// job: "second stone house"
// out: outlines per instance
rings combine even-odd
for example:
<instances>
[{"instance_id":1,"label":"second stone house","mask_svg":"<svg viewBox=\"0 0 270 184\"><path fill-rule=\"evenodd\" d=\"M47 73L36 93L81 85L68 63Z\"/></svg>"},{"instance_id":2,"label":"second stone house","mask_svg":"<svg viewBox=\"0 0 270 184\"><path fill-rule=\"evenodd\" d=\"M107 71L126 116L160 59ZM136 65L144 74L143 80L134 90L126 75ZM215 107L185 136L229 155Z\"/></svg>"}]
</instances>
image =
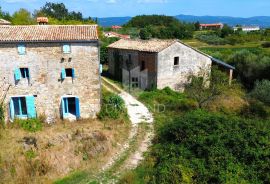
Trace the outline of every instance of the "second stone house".
<instances>
[{"instance_id":1,"label":"second stone house","mask_svg":"<svg viewBox=\"0 0 270 184\"><path fill-rule=\"evenodd\" d=\"M155 88L162 89L166 87L179 91L183 91L185 86L189 81L189 76L201 76L208 77L210 74L212 65L217 65L224 70L228 72L228 76L232 79L234 67L231 66L221 61L199 51L177 40L140 40L122 39L108 46L109 54L109 73L125 85L135 88L148 89Z\"/></svg>"},{"instance_id":2,"label":"second stone house","mask_svg":"<svg viewBox=\"0 0 270 184\"><path fill-rule=\"evenodd\" d=\"M1 89L2 96L6 94L5 102L7 105L7 114L8 119L13 120L16 118L35 118L40 115L44 115L48 122L53 122L59 118L74 120L81 118L94 118L100 109L100 98L101 100L100 87L99 58L99 46L97 29L97 25L65 25L61 26L47 25L34 25L32 26L0 26L0 77L3 89Z\"/></svg>"}]
</instances>

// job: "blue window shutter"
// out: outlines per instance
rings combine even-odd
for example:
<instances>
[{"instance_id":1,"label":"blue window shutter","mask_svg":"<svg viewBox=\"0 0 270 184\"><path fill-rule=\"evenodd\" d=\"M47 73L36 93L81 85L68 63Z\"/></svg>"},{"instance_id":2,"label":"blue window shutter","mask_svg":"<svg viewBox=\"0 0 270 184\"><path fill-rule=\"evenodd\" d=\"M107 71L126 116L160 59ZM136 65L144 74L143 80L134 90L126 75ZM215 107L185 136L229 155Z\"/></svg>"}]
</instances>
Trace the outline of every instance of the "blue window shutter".
<instances>
[{"instance_id":1,"label":"blue window shutter","mask_svg":"<svg viewBox=\"0 0 270 184\"><path fill-rule=\"evenodd\" d=\"M80 103L79 98L76 97L75 99L76 107L76 117L79 118L80 118Z\"/></svg>"},{"instance_id":2,"label":"blue window shutter","mask_svg":"<svg viewBox=\"0 0 270 184\"><path fill-rule=\"evenodd\" d=\"M61 108L62 113L62 117L65 118L67 117L67 113L65 109L66 109L67 103L67 98L62 98L61 102L61 106L62 110Z\"/></svg>"},{"instance_id":3,"label":"blue window shutter","mask_svg":"<svg viewBox=\"0 0 270 184\"><path fill-rule=\"evenodd\" d=\"M27 113L29 119L30 118L36 118L37 116L35 105L35 97L33 96L26 96Z\"/></svg>"},{"instance_id":4,"label":"blue window shutter","mask_svg":"<svg viewBox=\"0 0 270 184\"><path fill-rule=\"evenodd\" d=\"M10 110L10 119L13 120L14 120L15 114L14 110L14 106L13 99L11 98L9 106Z\"/></svg>"},{"instance_id":5,"label":"blue window shutter","mask_svg":"<svg viewBox=\"0 0 270 184\"><path fill-rule=\"evenodd\" d=\"M70 45L66 44L64 45L63 46L63 52L66 53L70 53L71 52L70 47Z\"/></svg>"},{"instance_id":6,"label":"blue window shutter","mask_svg":"<svg viewBox=\"0 0 270 184\"><path fill-rule=\"evenodd\" d=\"M100 64L99 69L100 71L100 75L103 71L103 66L104 65Z\"/></svg>"},{"instance_id":7,"label":"blue window shutter","mask_svg":"<svg viewBox=\"0 0 270 184\"><path fill-rule=\"evenodd\" d=\"M15 80L17 81L21 79L21 74L20 69L15 69L14 74Z\"/></svg>"},{"instance_id":8,"label":"blue window shutter","mask_svg":"<svg viewBox=\"0 0 270 184\"><path fill-rule=\"evenodd\" d=\"M62 80L66 78L66 72L64 68L61 70L61 78Z\"/></svg>"},{"instance_id":9,"label":"blue window shutter","mask_svg":"<svg viewBox=\"0 0 270 184\"><path fill-rule=\"evenodd\" d=\"M75 70L76 69L72 68L72 78L75 78Z\"/></svg>"},{"instance_id":10,"label":"blue window shutter","mask_svg":"<svg viewBox=\"0 0 270 184\"><path fill-rule=\"evenodd\" d=\"M26 50L25 47L25 45L18 45L18 51L20 55L24 55Z\"/></svg>"},{"instance_id":11,"label":"blue window shutter","mask_svg":"<svg viewBox=\"0 0 270 184\"><path fill-rule=\"evenodd\" d=\"M28 78L31 79L30 70L29 68L27 69L28 73Z\"/></svg>"}]
</instances>

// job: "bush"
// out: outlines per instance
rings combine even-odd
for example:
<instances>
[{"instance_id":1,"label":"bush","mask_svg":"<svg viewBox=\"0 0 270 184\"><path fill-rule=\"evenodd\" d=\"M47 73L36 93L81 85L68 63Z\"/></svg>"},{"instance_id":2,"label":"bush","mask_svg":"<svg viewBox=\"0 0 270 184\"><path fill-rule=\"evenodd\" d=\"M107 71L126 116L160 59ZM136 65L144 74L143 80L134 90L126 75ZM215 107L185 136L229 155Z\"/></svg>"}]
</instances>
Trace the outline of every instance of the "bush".
<instances>
[{"instance_id":1,"label":"bush","mask_svg":"<svg viewBox=\"0 0 270 184\"><path fill-rule=\"evenodd\" d=\"M253 99L251 100L250 100L248 105L244 106L244 108L242 110L241 114L246 117L253 118L261 118L266 119L269 115L269 113L266 106L261 102Z\"/></svg>"},{"instance_id":2,"label":"bush","mask_svg":"<svg viewBox=\"0 0 270 184\"><path fill-rule=\"evenodd\" d=\"M239 78L245 87L249 89L252 89L255 81L260 80L266 79L270 79L269 71L270 67L270 57L263 54L254 53L250 51L245 49L246 50L241 50L236 52L228 59L236 65L237 73Z\"/></svg>"},{"instance_id":3,"label":"bush","mask_svg":"<svg viewBox=\"0 0 270 184\"><path fill-rule=\"evenodd\" d=\"M263 44L262 42L262 47L265 48L269 48L270 46L270 42L264 42Z\"/></svg>"},{"instance_id":4,"label":"bush","mask_svg":"<svg viewBox=\"0 0 270 184\"><path fill-rule=\"evenodd\" d=\"M255 98L268 105L270 105L270 81L268 80L263 80L261 81L256 81L255 86L251 93L250 94L251 97Z\"/></svg>"},{"instance_id":5,"label":"bush","mask_svg":"<svg viewBox=\"0 0 270 184\"><path fill-rule=\"evenodd\" d=\"M5 119L5 114L3 113L5 113L4 109L4 105L2 102L0 105L0 126L4 127Z\"/></svg>"},{"instance_id":6,"label":"bush","mask_svg":"<svg viewBox=\"0 0 270 184\"><path fill-rule=\"evenodd\" d=\"M267 121L249 120L233 116L228 116L215 113L208 113L204 111L195 111L175 119L158 130L157 136L150 157L156 162L144 170L151 172L145 172L144 177L150 177L150 183L267 183L270 178L269 170L270 166L268 157L270 153L269 149L264 149L270 145L267 139L270 135L270 125Z\"/></svg>"},{"instance_id":7,"label":"bush","mask_svg":"<svg viewBox=\"0 0 270 184\"><path fill-rule=\"evenodd\" d=\"M223 45L227 44L227 41L224 39L213 33L201 33L203 34L199 34L195 36L195 38L203 42L213 45Z\"/></svg>"},{"instance_id":8,"label":"bush","mask_svg":"<svg viewBox=\"0 0 270 184\"><path fill-rule=\"evenodd\" d=\"M15 119L14 121L14 125L17 125L27 131L32 132L36 132L42 130L42 121L39 119L28 119L24 120L20 119Z\"/></svg>"},{"instance_id":9,"label":"bush","mask_svg":"<svg viewBox=\"0 0 270 184\"><path fill-rule=\"evenodd\" d=\"M102 120L109 118L110 119L118 119L122 116L127 117L127 112L125 106L124 100L119 96L108 92L103 92L103 95L104 97L100 113L99 113L98 117Z\"/></svg>"},{"instance_id":10,"label":"bush","mask_svg":"<svg viewBox=\"0 0 270 184\"><path fill-rule=\"evenodd\" d=\"M156 90L148 92L144 92L139 96L139 100L140 100L147 104L152 110L155 106L159 105L164 106L166 111L178 111L176 112L193 110L198 108L198 106L197 102L191 99L189 99L182 93L177 92L172 90L168 87L167 87L162 90Z\"/></svg>"}]
</instances>

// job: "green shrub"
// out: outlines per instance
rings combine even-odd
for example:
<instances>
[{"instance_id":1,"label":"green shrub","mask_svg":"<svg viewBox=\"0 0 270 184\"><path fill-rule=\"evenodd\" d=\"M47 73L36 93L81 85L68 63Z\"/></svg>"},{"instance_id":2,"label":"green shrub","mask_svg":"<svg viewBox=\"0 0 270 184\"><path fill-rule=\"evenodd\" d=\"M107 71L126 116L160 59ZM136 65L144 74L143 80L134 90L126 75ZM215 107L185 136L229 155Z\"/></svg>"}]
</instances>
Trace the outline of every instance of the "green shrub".
<instances>
[{"instance_id":1,"label":"green shrub","mask_svg":"<svg viewBox=\"0 0 270 184\"><path fill-rule=\"evenodd\" d=\"M153 109L155 106L160 105L164 107L166 111L186 111L193 110L198 108L198 106L197 102L191 99L188 99L185 94L171 90L168 86L162 90L157 90L146 92L142 92L144 93L140 94L139 99L140 100L149 106L150 109Z\"/></svg>"},{"instance_id":2,"label":"green shrub","mask_svg":"<svg viewBox=\"0 0 270 184\"><path fill-rule=\"evenodd\" d=\"M270 46L270 42L264 42L261 44L263 48L269 48Z\"/></svg>"},{"instance_id":3,"label":"green shrub","mask_svg":"<svg viewBox=\"0 0 270 184\"><path fill-rule=\"evenodd\" d=\"M261 81L256 81L255 86L251 93L250 94L251 97L255 98L268 105L270 105L270 81L268 80L263 80Z\"/></svg>"},{"instance_id":4,"label":"green shrub","mask_svg":"<svg viewBox=\"0 0 270 184\"><path fill-rule=\"evenodd\" d=\"M244 106L244 108L242 110L241 114L246 117L253 118L262 118L264 119L268 117L269 116L269 112L268 112L267 108L262 102L255 100L251 99L253 100L250 100L248 105Z\"/></svg>"},{"instance_id":5,"label":"green shrub","mask_svg":"<svg viewBox=\"0 0 270 184\"><path fill-rule=\"evenodd\" d=\"M103 120L107 118L112 119L118 119L122 116L127 117L127 112L125 106L124 100L119 96L111 93L106 92L104 93L103 94L103 101L102 105L101 110L98 116L101 120Z\"/></svg>"},{"instance_id":6,"label":"green shrub","mask_svg":"<svg viewBox=\"0 0 270 184\"><path fill-rule=\"evenodd\" d=\"M195 36L195 38L203 42L213 45L223 45L227 44L227 40L223 38L222 38L217 35L213 33L201 33L203 34L199 34Z\"/></svg>"},{"instance_id":7,"label":"green shrub","mask_svg":"<svg viewBox=\"0 0 270 184\"><path fill-rule=\"evenodd\" d=\"M30 132L36 132L42 130L42 121L39 119L24 119L26 120L19 119L15 119L14 121L14 125L17 125L23 129Z\"/></svg>"},{"instance_id":8,"label":"green shrub","mask_svg":"<svg viewBox=\"0 0 270 184\"><path fill-rule=\"evenodd\" d=\"M0 129L2 125L2 127L4 127L5 121L5 114L3 113L5 113L4 109L4 105L2 102L0 105Z\"/></svg>"},{"instance_id":9,"label":"green shrub","mask_svg":"<svg viewBox=\"0 0 270 184\"><path fill-rule=\"evenodd\" d=\"M146 166L144 177L149 177L152 183L268 183L270 176L269 170L270 168L270 160L269 162L270 149L264 149L269 147L269 142L267 138L270 136L270 125L268 121L250 120L242 118L213 113L208 113L204 111L195 111L175 119L157 131L157 137L149 157L153 159L154 163Z\"/></svg>"}]
</instances>

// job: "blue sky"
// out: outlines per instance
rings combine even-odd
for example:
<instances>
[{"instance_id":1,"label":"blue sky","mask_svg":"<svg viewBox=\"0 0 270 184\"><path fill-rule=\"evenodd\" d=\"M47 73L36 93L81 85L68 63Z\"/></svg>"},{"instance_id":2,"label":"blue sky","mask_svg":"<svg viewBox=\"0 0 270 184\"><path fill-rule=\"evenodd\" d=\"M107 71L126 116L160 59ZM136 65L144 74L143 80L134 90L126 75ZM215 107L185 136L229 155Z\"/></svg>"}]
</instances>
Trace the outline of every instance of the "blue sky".
<instances>
[{"instance_id":1,"label":"blue sky","mask_svg":"<svg viewBox=\"0 0 270 184\"><path fill-rule=\"evenodd\" d=\"M101 17L132 16L142 14L157 14L176 15L180 14L195 15L214 15L229 16L240 17L263 16L270 16L270 0L0 0L0 5L4 11L8 11L12 13L20 8L25 8L31 11L40 7L44 5L46 1L55 2L64 2L68 8L68 9L82 12L84 16Z\"/></svg>"}]
</instances>

